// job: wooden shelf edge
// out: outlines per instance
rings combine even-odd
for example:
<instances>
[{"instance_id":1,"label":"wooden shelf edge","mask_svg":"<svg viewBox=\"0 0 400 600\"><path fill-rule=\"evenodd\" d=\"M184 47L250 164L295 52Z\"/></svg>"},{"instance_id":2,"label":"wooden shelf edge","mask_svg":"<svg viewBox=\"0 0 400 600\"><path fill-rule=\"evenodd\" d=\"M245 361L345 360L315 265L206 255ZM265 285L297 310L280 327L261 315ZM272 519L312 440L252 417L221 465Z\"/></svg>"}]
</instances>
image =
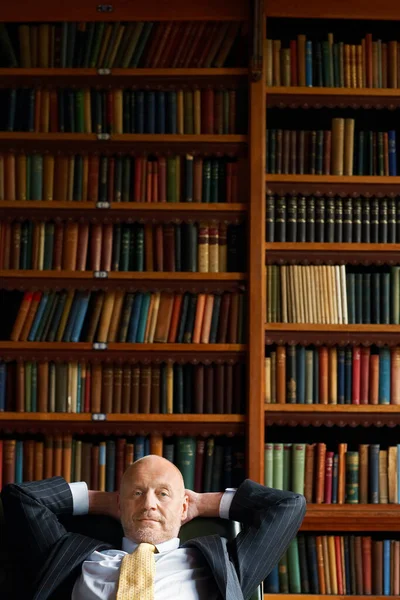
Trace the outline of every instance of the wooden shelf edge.
<instances>
[{"instance_id":1,"label":"wooden shelf edge","mask_svg":"<svg viewBox=\"0 0 400 600\"><path fill-rule=\"evenodd\" d=\"M144 423L179 423L183 422L202 423L245 423L246 419L245 415L237 414L125 414L111 413L106 415L106 422L124 422L133 423L137 422ZM44 413L22 412L0 412L0 422L5 421L39 421L62 422L96 422L96 418L90 413Z\"/></svg>"},{"instance_id":2,"label":"wooden shelf edge","mask_svg":"<svg viewBox=\"0 0 400 600\"><path fill-rule=\"evenodd\" d=\"M366 333L376 334L383 333L393 333L400 334L400 325L366 324L321 324L299 323L288 324L286 323L268 323L264 325L266 331L277 332L277 333L286 331L290 332L299 333L310 331L325 333L333 332Z\"/></svg>"},{"instance_id":3,"label":"wooden shelf edge","mask_svg":"<svg viewBox=\"0 0 400 600\"><path fill-rule=\"evenodd\" d=\"M50 282L54 279L61 280L82 280L102 282L115 281L127 282L138 281L178 281L205 282L244 281L247 277L246 273L233 272L213 273L173 272L137 272L133 271L125 272L112 271L108 272L108 277L104 278L96 278L93 271L59 271L49 270L45 271L35 270L0 270L0 279L3 281L7 279L14 280L18 280L22 278L26 280L37 279Z\"/></svg>"},{"instance_id":4,"label":"wooden shelf edge","mask_svg":"<svg viewBox=\"0 0 400 600\"><path fill-rule=\"evenodd\" d=\"M366 253L371 252L383 254L394 252L400 252L400 244L364 243L319 243L297 242L265 242L265 250L271 252L278 252L284 254L288 252L305 251L314 252L321 251L338 253L339 252L359 252Z\"/></svg>"},{"instance_id":5,"label":"wooden shelf edge","mask_svg":"<svg viewBox=\"0 0 400 600\"><path fill-rule=\"evenodd\" d=\"M0 341L0 351L25 351L29 352L37 350L48 351L55 351L72 350L78 352L93 351L97 352L100 356L105 352L121 353L126 352L177 352L187 351L204 353L211 352L244 352L248 347L244 344L201 344L167 343L109 343L106 350L93 350L93 344L86 342L69 343L65 342L22 342Z\"/></svg>"},{"instance_id":6,"label":"wooden shelf edge","mask_svg":"<svg viewBox=\"0 0 400 600\"><path fill-rule=\"evenodd\" d=\"M107 141L108 144L113 142L126 143L155 143L159 144L174 143L222 143L226 144L233 143L246 143L248 138L247 135L237 134L224 134L218 135L200 134L196 135L186 134L112 134ZM49 142L54 141L61 142L79 142L83 143L92 142L98 142L98 135L89 133L47 133L25 132L8 132L0 131L0 141L26 141Z\"/></svg>"},{"instance_id":7,"label":"wooden shelf edge","mask_svg":"<svg viewBox=\"0 0 400 600\"><path fill-rule=\"evenodd\" d=\"M400 406L394 405L356 405L352 404L340 405L323 405L315 404L311 405L277 404L264 404L265 424L267 427L271 425L280 426L321 427L330 427L334 426L343 427L354 427L358 426L379 428L384 426L393 427L400 425Z\"/></svg>"},{"instance_id":8,"label":"wooden shelf edge","mask_svg":"<svg viewBox=\"0 0 400 600\"><path fill-rule=\"evenodd\" d=\"M400 405L368 405L358 404L360 405L350 404L325 405L319 404L270 404L264 403L265 413L283 413L294 414L301 413L305 414L309 413L316 414L314 413L331 414L353 413L358 414L363 413L380 414L384 413L393 414L400 414Z\"/></svg>"},{"instance_id":9,"label":"wooden shelf edge","mask_svg":"<svg viewBox=\"0 0 400 600\"><path fill-rule=\"evenodd\" d=\"M242 203L194 203L189 202L169 203L140 203L136 202L120 203L111 203L108 209L99 209L94 202L85 202L71 201L67 202L59 201L20 201L0 201L0 212L3 210L32 210L36 211L45 210L90 211L96 211L97 215L104 215L104 217L114 213L124 212L139 213L156 213L161 212L182 214L183 213L190 213L194 211L209 213L229 213L244 212L248 210L248 204Z\"/></svg>"},{"instance_id":10,"label":"wooden shelf edge","mask_svg":"<svg viewBox=\"0 0 400 600\"><path fill-rule=\"evenodd\" d=\"M361 184L366 185L370 184L389 185L400 185L400 176L360 176L356 175L350 176L326 175L296 175L266 174L265 178L267 185L273 183L304 184L336 184L340 185L347 184L353 184L357 185Z\"/></svg>"},{"instance_id":11,"label":"wooden shelf edge","mask_svg":"<svg viewBox=\"0 0 400 600\"><path fill-rule=\"evenodd\" d=\"M110 69L110 73L100 74L98 68L0 68L0 78L15 77L67 77L79 77L90 78L97 77L101 80L106 80L107 78L120 77L138 78L143 77L185 77L208 76L222 77L225 76L248 76L248 68L232 67L230 68L137 68L116 68Z\"/></svg>"},{"instance_id":12,"label":"wooden shelf edge","mask_svg":"<svg viewBox=\"0 0 400 600\"><path fill-rule=\"evenodd\" d=\"M266 86L266 90L267 96L281 95L286 96L302 95L303 96L347 96L362 97L364 96L374 98L388 97L399 98L399 88L348 88L326 87L285 86Z\"/></svg>"}]
</instances>

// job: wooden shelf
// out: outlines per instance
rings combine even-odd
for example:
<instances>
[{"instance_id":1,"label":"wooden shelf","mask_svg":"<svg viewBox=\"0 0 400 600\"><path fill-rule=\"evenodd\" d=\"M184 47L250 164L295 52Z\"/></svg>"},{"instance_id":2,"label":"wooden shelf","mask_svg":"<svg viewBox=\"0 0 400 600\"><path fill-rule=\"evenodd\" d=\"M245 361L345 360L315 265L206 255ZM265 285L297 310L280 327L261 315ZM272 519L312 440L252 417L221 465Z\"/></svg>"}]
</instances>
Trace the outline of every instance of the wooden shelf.
<instances>
[{"instance_id":1,"label":"wooden shelf","mask_svg":"<svg viewBox=\"0 0 400 600\"><path fill-rule=\"evenodd\" d=\"M311 324L308 323L304 324L269 323L265 325L265 344L289 344L341 345L351 345L362 344L368 346L372 344L393 346L400 344L400 325L359 324L339 325Z\"/></svg>"},{"instance_id":2,"label":"wooden shelf","mask_svg":"<svg viewBox=\"0 0 400 600\"><path fill-rule=\"evenodd\" d=\"M306 515L301 528L302 531L355 531L365 532L378 531L400 531L400 505L392 504L374 504L342 505L308 504Z\"/></svg>"},{"instance_id":3,"label":"wooden shelf","mask_svg":"<svg viewBox=\"0 0 400 600\"><path fill-rule=\"evenodd\" d=\"M9 433L58 433L132 435L136 434L159 433L166 435L178 434L183 435L226 435L243 434L247 416L238 414L144 414L107 414L104 420L98 419L98 415L65 413L26 413L4 412L0 414L0 430Z\"/></svg>"},{"instance_id":4,"label":"wooden shelf","mask_svg":"<svg viewBox=\"0 0 400 600\"><path fill-rule=\"evenodd\" d=\"M201 362L205 361L224 362L235 360L247 351L246 344L199 344L155 343L151 344L115 343L109 343L106 350L94 349L93 344L85 342L72 343L60 342L22 342L0 341L0 356L2 360L13 360L17 359L26 360L76 360L78 355L82 360L86 359L96 362L149 362L162 362L168 360L184 362Z\"/></svg>"},{"instance_id":5,"label":"wooden shelf","mask_svg":"<svg viewBox=\"0 0 400 600\"><path fill-rule=\"evenodd\" d=\"M371 244L363 243L309 243L275 242L271 243L267 242L265 245L267 264L361 264L365 265L372 264L380 264L391 265L400 264L400 244L389 244L375 243Z\"/></svg>"},{"instance_id":6,"label":"wooden shelf","mask_svg":"<svg viewBox=\"0 0 400 600\"><path fill-rule=\"evenodd\" d=\"M308 404L280 404L265 404L265 421L266 425L291 426L341 426L349 426L353 427L358 425L379 427L386 426L393 427L400 424L400 406L394 405L356 405L352 404L338 405Z\"/></svg>"},{"instance_id":7,"label":"wooden shelf","mask_svg":"<svg viewBox=\"0 0 400 600\"><path fill-rule=\"evenodd\" d=\"M14 270L0 270L0 280L3 289L36 289L40 290L49 289L99 289L150 290L162 287L169 290L199 290L203 291L230 290L237 290L239 286L247 280L247 273L204 273L182 272L125 272L109 271L106 278L96 277L94 271Z\"/></svg>"},{"instance_id":8,"label":"wooden shelf","mask_svg":"<svg viewBox=\"0 0 400 600\"><path fill-rule=\"evenodd\" d=\"M267 193L284 194L322 195L325 194L354 195L371 196L376 195L381 197L389 195L394 196L399 194L400 176L355 176L315 175L297 175L265 174Z\"/></svg>"},{"instance_id":9,"label":"wooden shelf","mask_svg":"<svg viewBox=\"0 0 400 600\"><path fill-rule=\"evenodd\" d=\"M19 218L24 211L28 211L30 217L39 219L54 216L57 212L61 217L65 215L69 218L89 218L95 221L101 221L105 219L115 222L119 222L123 219L134 220L140 219L156 221L173 221L180 222L186 219L202 218L223 219L230 222L237 222L240 216L248 211L248 204L242 203L193 203L189 202L171 203L154 203L121 202L111 203L108 208L98 208L95 202L63 201L31 201L0 201L0 215L6 218Z\"/></svg>"},{"instance_id":10,"label":"wooden shelf","mask_svg":"<svg viewBox=\"0 0 400 600\"><path fill-rule=\"evenodd\" d=\"M353 88L333 88L311 87L288 87L279 86L266 88L268 107L313 108L327 107L331 108L338 107L342 108L349 107L356 108L360 107L369 108L385 108L394 109L400 107L400 96L399 89Z\"/></svg>"}]
</instances>

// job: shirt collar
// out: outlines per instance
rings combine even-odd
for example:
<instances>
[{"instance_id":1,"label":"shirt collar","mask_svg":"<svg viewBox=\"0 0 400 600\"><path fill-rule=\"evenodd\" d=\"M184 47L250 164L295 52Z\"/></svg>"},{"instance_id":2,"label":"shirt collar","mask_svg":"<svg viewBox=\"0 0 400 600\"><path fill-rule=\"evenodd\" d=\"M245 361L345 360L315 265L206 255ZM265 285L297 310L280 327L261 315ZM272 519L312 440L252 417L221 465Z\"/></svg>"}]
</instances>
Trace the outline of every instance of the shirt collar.
<instances>
[{"instance_id":1,"label":"shirt collar","mask_svg":"<svg viewBox=\"0 0 400 600\"><path fill-rule=\"evenodd\" d=\"M169 552L167 551L175 550L179 548L180 542L179 538L173 538L166 541L155 545L156 549L157 549L158 553ZM135 551L138 545L138 544L131 540L123 536L122 541L122 550L128 553L131 553Z\"/></svg>"}]
</instances>

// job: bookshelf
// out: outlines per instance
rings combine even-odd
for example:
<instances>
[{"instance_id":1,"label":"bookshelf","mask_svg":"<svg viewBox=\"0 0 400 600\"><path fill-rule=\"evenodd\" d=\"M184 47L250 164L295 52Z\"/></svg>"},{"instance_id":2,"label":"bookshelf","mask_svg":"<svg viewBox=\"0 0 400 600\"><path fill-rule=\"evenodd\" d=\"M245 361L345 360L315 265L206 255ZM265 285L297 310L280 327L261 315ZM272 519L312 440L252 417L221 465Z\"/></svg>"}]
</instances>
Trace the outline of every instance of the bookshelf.
<instances>
[{"instance_id":1,"label":"bookshelf","mask_svg":"<svg viewBox=\"0 0 400 600\"><path fill-rule=\"evenodd\" d=\"M293 388L289 389L289 378L279 384L279 374L274 385L285 387L284 403L265 404L265 443L274 447L274 460L278 461L274 444L283 445L283 462L286 448L306 441L306 448L314 442L326 442L327 449L337 451L334 439L345 442L353 452L361 444L380 442L380 448L385 447L385 434L390 437L399 423L399 406L395 404L345 403L329 404L297 404L287 398ZM281 77L288 65L289 42L301 33L312 42L313 62L319 44L327 39L327 33L332 31L334 43L360 44L364 34L374 30L374 20L379 21L380 32L388 31L388 40L396 39L389 31L389 20L396 21L399 17L398 7L390 0L377 4L362 5L352 1L331 2L322 8L313 0L300 4L287 0L283 4L273 1L265 2L266 31L264 37L280 41L281 63L273 62L273 69L280 63ZM264 64L266 116L267 128L318 130L320 114L357 119L360 113L378 115L383 111L394 119L398 109L399 90L383 86L371 88L363 86L345 87L317 86L269 84L266 70L268 65ZM356 272L386 271L398 265L397 244L370 239L349 239L334 239L309 239L309 221L305 220L305 236L301 241L286 230L286 241L277 236L267 239L267 229L262 253L266 265L346 265ZM275 219L280 209L293 210L287 199L292 197L310 199L359 199L364 203L375 201L381 206L397 198L399 177L395 175L335 175L322 170L323 174L308 174L297 169L290 164L291 171L263 173L266 194L276 198L286 198L286 206L274 204ZM270 323L264 319L266 354L274 364L273 350L280 346L313 349L327 348L330 357L335 348L359 347L379 353L386 346L393 354L399 343L399 325L359 321L355 324L333 321L323 324L310 322ZM372 541L397 536L399 518L399 504L325 504L325 497L320 504L309 502L298 543L300 553L300 542L330 536L349 544L352 536L372 536ZM276 588L265 594L265 599L276 600L285 592L285 597L299 598L300 588L293 593L293 579L278 595L279 583L275 578ZM286 354L285 377L294 376L296 385L300 384L294 365ZM344 550L337 547L332 559L345 570ZM374 563L372 563L372 588L367 593L378 597ZM288 553L288 563L282 563L279 575L295 568ZM303 588L302 596L310 599L325 597L323 592L305 593ZM324 569L329 555L324 552L318 556L318 570L323 561ZM269 394L271 390L270 374L266 372L264 383ZM338 594L332 589L328 597L347 597L345 593ZM282 124L282 115L287 115L291 125ZM328 372L329 382L335 379L336 371ZM264 63L268 63L267 46L264 47ZM352 588L351 596L365 597ZM315 127L308 120L311 114L315 117ZM291 111L298 116L300 125L296 124ZM322 129L330 129L329 118ZM292 354L297 362L302 355ZM325 583L320 569L318 577ZM262 281L263 291L268 281ZM307 558L308 569L313 569ZM296 151L302 152L300 144Z\"/></svg>"}]
</instances>

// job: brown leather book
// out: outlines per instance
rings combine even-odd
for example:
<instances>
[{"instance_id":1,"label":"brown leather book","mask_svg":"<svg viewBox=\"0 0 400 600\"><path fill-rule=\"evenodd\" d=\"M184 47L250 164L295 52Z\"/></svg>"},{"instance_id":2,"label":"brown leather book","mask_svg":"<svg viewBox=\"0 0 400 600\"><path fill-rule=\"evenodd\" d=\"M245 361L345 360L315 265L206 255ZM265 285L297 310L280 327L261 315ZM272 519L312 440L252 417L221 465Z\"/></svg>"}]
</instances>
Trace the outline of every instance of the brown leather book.
<instances>
[{"instance_id":1,"label":"brown leather book","mask_svg":"<svg viewBox=\"0 0 400 600\"><path fill-rule=\"evenodd\" d=\"M297 43L298 75L298 82L299 86L306 86L306 65L305 61L306 53L306 36L300 33L297 37Z\"/></svg>"},{"instance_id":2,"label":"brown leather book","mask_svg":"<svg viewBox=\"0 0 400 600\"><path fill-rule=\"evenodd\" d=\"M276 360L277 364L276 373L276 397L277 403L286 404L286 348L283 346L278 346L276 350Z\"/></svg>"},{"instance_id":3,"label":"brown leather book","mask_svg":"<svg viewBox=\"0 0 400 600\"><path fill-rule=\"evenodd\" d=\"M18 313L11 332L10 339L12 341L19 341L22 330L30 308L31 304L33 300L33 292L28 291L24 293L24 294Z\"/></svg>"},{"instance_id":4,"label":"brown leather book","mask_svg":"<svg viewBox=\"0 0 400 600\"><path fill-rule=\"evenodd\" d=\"M94 271L99 271L101 264L101 256L103 240L103 229L102 224L96 223L97 224L92 224L90 234L90 269Z\"/></svg>"},{"instance_id":5,"label":"brown leather book","mask_svg":"<svg viewBox=\"0 0 400 600\"><path fill-rule=\"evenodd\" d=\"M380 450L379 453L379 504L388 504L388 454L387 450Z\"/></svg>"},{"instance_id":6,"label":"brown leather book","mask_svg":"<svg viewBox=\"0 0 400 600\"><path fill-rule=\"evenodd\" d=\"M26 168L27 160L25 154L21 153L16 156L15 164L16 172L16 198L19 200L26 200ZM8 177L12 174L8 173Z\"/></svg>"},{"instance_id":7,"label":"brown leather book","mask_svg":"<svg viewBox=\"0 0 400 600\"><path fill-rule=\"evenodd\" d=\"M102 311L103 306L105 297L105 291L99 291L96 295L90 311L90 319L86 336L86 341L91 343L94 342L96 332L99 322Z\"/></svg>"},{"instance_id":8,"label":"brown leather book","mask_svg":"<svg viewBox=\"0 0 400 600\"><path fill-rule=\"evenodd\" d=\"M115 487L118 491L120 488L122 478L125 468L125 461L126 439L124 438L118 438L116 442L116 448L115 471Z\"/></svg>"},{"instance_id":9,"label":"brown leather book","mask_svg":"<svg viewBox=\"0 0 400 600\"><path fill-rule=\"evenodd\" d=\"M113 223L107 223L103 225L102 238L101 261L101 270L109 272L111 269L112 258L113 236Z\"/></svg>"},{"instance_id":10,"label":"brown leather book","mask_svg":"<svg viewBox=\"0 0 400 600\"><path fill-rule=\"evenodd\" d=\"M20 341L28 341L28 336L32 326L38 307L42 296L42 292L37 291L33 293L33 297L28 310L19 338Z\"/></svg>"},{"instance_id":11,"label":"brown leather book","mask_svg":"<svg viewBox=\"0 0 400 600\"><path fill-rule=\"evenodd\" d=\"M87 442L83 442L82 445L81 473L82 481L85 481L90 489L91 483L91 452L92 444Z\"/></svg>"},{"instance_id":12,"label":"brown leather book","mask_svg":"<svg viewBox=\"0 0 400 600\"><path fill-rule=\"evenodd\" d=\"M355 564L356 570L356 585L357 595L364 595L363 576L363 565L362 544L362 540L361 536L355 536L354 541Z\"/></svg>"},{"instance_id":13,"label":"brown leather book","mask_svg":"<svg viewBox=\"0 0 400 600\"><path fill-rule=\"evenodd\" d=\"M359 504L367 504L368 502L369 468L368 466L369 464L368 456L369 446L368 444L360 444L359 447Z\"/></svg>"},{"instance_id":14,"label":"brown leather book","mask_svg":"<svg viewBox=\"0 0 400 600\"><path fill-rule=\"evenodd\" d=\"M181 307L182 303L183 295L182 293L175 293L172 311L171 320L168 336L168 343L175 343L176 339L179 322ZM150 319L150 309L149 311L149 316L148 323Z\"/></svg>"},{"instance_id":15,"label":"brown leather book","mask_svg":"<svg viewBox=\"0 0 400 600\"><path fill-rule=\"evenodd\" d=\"M333 118L332 121L332 169L331 171L333 175L337 175L342 176L344 173L344 155L345 133L345 120L342 118Z\"/></svg>"},{"instance_id":16,"label":"brown leather book","mask_svg":"<svg viewBox=\"0 0 400 600\"><path fill-rule=\"evenodd\" d=\"M130 413L136 414L140 412L140 401L141 387L140 389L141 371L142 367L138 365L134 365L132 368L132 378L131 401L131 406Z\"/></svg>"},{"instance_id":17,"label":"brown leather book","mask_svg":"<svg viewBox=\"0 0 400 600\"><path fill-rule=\"evenodd\" d=\"M193 166L193 201L197 203L202 203L202 194L203 172L203 157L194 157Z\"/></svg>"},{"instance_id":18,"label":"brown leather book","mask_svg":"<svg viewBox=\"0 0 400 600\"><path fill-rule=\"evenodd\" d=\"M322 545L323 553L324 567L325 579L326 591L327 595L332 593L331 588L330 574L329 561L329 557L328 540L326 535L322 535Z\"/></svg>"},{"instance_id":19,"label":"brown leather book","mask_svg":"<svg viewBox=\"0 0 400 600\"><path fill-rule=\"evenodd\" d=\"M77 255L78 243L78 238L79 226L78 222L67 222L65 228L64 232L63 245L62 268L64 270L74 271L76 268Z\"/></svg>"},{"instance_id":20,"label":"brown leather book","mask_svg":"<svg viewBox=\"0 0 400 600\"><path fill-rule=\"evenodd\" d=\"M117 334L119 330L119 326L121 319L121 315L123 307L124 296L125 294L123 290L116 290L115 295L115 300L113 310L112 317L108 334L108 339L109 343L117 341Z\"/></svg>"},{"instance_id":21,"label":"brown leather book","mask_svg":"<svg viewBox=\"0 0 400 600\"><path fill-rule=\"evenodd\" d=\"M62 475L67 482L67 483L71 483L71 469L72 447L72 434L63 434L62 461Z\"/></svg>"},{"instance_id":22,"label":"brown leather book","mask_svg":"<svg viewBox=\"0 0 400 600\"><path fill-rule=\"evenodd\" d=\"M140 384L139 412L143 414L150 414L151 402L151 387L152 367L148 365L141 365Z\"/></svg>"},{"instance_id":23,"label":"brown leather book","mask_svg":"<svg viewBox=\"0 0 400 600\"><path fill-rule=\"evenodd\" d=\"M24 440L23 447L23 481L34 481L34 473L35 451L35 441L31 439L27 439L29 440Z\"/></svg>"},{"instance_id":24,"label":"brown leather book","mask_svg":"<svg viewBox=\"0 0 400 600\"><path fill-rule=\"evenodd\" d=\"M204 414L205 398L205 368L203 364L197 364L194 369L194 412L197 414Z\"/></svg>"},{"instance_id":25,"label":"brown leather book","mask_svg":"<svg viewBox=\"0 0 400 600\"><path fill-rule=\"evenodd\" d=\"M214 411L214 365L205 365L204 368L204 403L203 405L205 414L212 414ZM195 374L199 365L194 366Z\"/></svg>"},{"instance_id":26,"label":"brown leather book","mask_svg":"<svg viewBox=\"0 0 400 600\"><path fill-rule=\"evenodd\" d=\"M318 504L322 504L324 499L325 473L326 443L318 443L316 451L316 458L315 481L315 502Z\"/></svg>"},{"instance_id":27,"label":"brown leather book","mask_svg":"<svg viewBox=\"0 0 400 600\"><path fill-rule=\"evenodd\" d=\"M40 241L40 234L41 226L45 224L42 223L33 223L32 246L32 269L37 269L42 268L42 265L40 268L39 263Z\"/></svg>"},{"instance_id":28,"label":"brown leather book","mask_svg":"<svg viewBox=\"0 0 400 600\"><path fill-rule=\"evenodd\" d=\"M397 446L390 446L388 449L388 499L389 503L393 504L397 504L398 492L397 469L397 463L398 457Z\"/></svg>"},{"instance_id":29,"label":"brown leather book","mask_svg":"<svg viewBox=\"0 0 400 600\"><path fill-rule=\"evenodd\" d=\"M135 458L134 453L134 444L130 443L126 443L125 454L125 469L129 467L134 461Z\"/></svg>"},{"instance_id":30,"label":"brown leather book","mask_svg":"<svg viewBox=\"0 0 400 600\"><path fill-rule=\"evenodd\" d=\"M242 363L238 363L234 365L233 373L234 381L233 391L234 390L233 406L232 409L234 414L238 414L246 412L245 405L245 388L244 384L245 380L245 365Z\"/></svg>"},{"instance_id":31,"label":"brown leather book","mask_svg":"<svg viewBox=\"0 0 400 600\"><path fill-rule=\"evenodd\" d=\"M64 227L62 223L55 223L54 234L54 238L53 261L53 266L54 270L61 270L62 266L63 245L64 233Z\"/></svg>"},{"instance_id":32,"label":"brown leather book","mask_svg":"<svg viewBox=\"0 0 400 600\"><path fill-rule=\"evenodd\" d=\"M371 548L372 542L372 538L369 536L363 536L361 540L362 554L362 560L363 582L363 593L366 595L372 595L372 552Z\"/></svg>"},{"instance_id":33,"label":"brown leather book","mask_svg":"<svg viewBox=\"0 0 400 600\"><path fill-rule=\"evenodd\" d=\"M192 343L200 343L202 326L203 326L203 322L206 300L206 294L200 292L197 299L195 320L194 325L193 332Z\"/></svg>"},{"instance_id":34,"label":"brown leather book","mask_svg":"<svg viewBox=\"0 0 400 600\"><path fill-rule=\"evenodd\" d=\"M100 158L98 155L93 154L89 156L88 173L88 195L87 200L90 202L98 202L99 180Z\"/></svg>"},{"instance_id":35,"label":"brown leather book","mask_svg":"<svg viewBox=\"0 0 400 600\"><path fill-rule=\"evenodd\" d=\"M63 440L61 434L55 434L53 441L53 472L52 476L62 476L62 452Z\"/></svg>"},{"instance_id":36,"label":"brown leather book","mask_svg":"<svg viewBox=\"0 0 400 600\"><path fill-rule=\"evenodd\" d=\"M316 444L315 443L306 445L305 468L305 477L304 494L307 502L312 504L313 498L314 472L315 452Z\"/></svg>"},{"instance_id":37,"label":"brown leather book","mask_svg":"<svg viewBox=\"0 0 400 600\"><path fill-rule=\"evenodd\" d=\"M319 402L322 404L328 404L328 348L324 346L318 349L319 357Z\"/></svg>"},{"instance_id":38,"label":"brown leather book","mask_svg":"<svg viewBox=\"0 0 400 600\"><path fill-rule=\"evenodd\" d=\"M127 415L130 411L131 405L131 394L132 374L132 370L130 364L124 364L122 368L122 403L121 412Z\"/></svg>"},{"instance_id":39,"label":"brown leather book","mask_svg":"<svg viewBox=\"0 0 400 600\"><path fill-rule=\"evenodd\" d=\"M151 395L150 412L153 414L160 414L160 365L152 365L151 370Z\"/></svg>"},{"instance_id":40,"label":"brown leather book","mask_svg":"<svg viewBox=\"0 0 400 600\"><path fill-rule=\"evenodd\" d=\"M372 594L377 595L383 595L383 540L372 540L372 563L373 567L372 572Z\"/></svg>"},{"instance_id":41,"label":"brown leather book","mask_svg":"<svg viewBox=\"0 0 400 600\"><path fill-rule=\"evenodd\" d=\"M316 536L316 544L317 560L318 572L319 588L319 592L322 596L326 594L326 586L325 577L324 562L323 549L322 536Z\"/></svg>"},{"instance_id":42,"label":"brown leather book","mask_svg":"<svg viewBox=\"0 0 400 600\"><path fill-rule=\"evenodd\" d=\"M340 443L338 446L338 504L344 504L345 502L346 473L346 461L347 443Z\"/></svg>"},{"instance_id":43,"label":"brown leather book","mask_svg":"<svg viewBox=\"0 0 400 600\"><path fill-rule=\"evenodd\" d=\"M44 473L43 477L46 479L53 476L53 435L46 435L44 439Z\"/></svg>"},{"instance_id":44,"label":"brown leather book","mask_svg":"<svg viewBox=\"0 0 400 600\"><path fill-rule=\"evenodd\" d=\"M90 489L95 490L99 490L99 445L92 445L91 449L90 472L90 477L91 485Z\"/></svg>"},{"instance_id":45,"label":"brown leather book","mask_svg":"<svg viewBox=\"0 0 400 600\"><path fill-rule=\"evenodd\" d=\"M163 228L163 270L170 272L175 272L175 225L172 223L166 223Z\"/></svg>"},{"instance_id":46,"label":"brown leather book","mask_svg":"<svg viewBox=\"0 0 400 600\"><path fill-rule=\"evenodd\" d=\"M167 292L161 292L160 298L160 302L156 324L154 336L154 342L166 343L168 339L171 321L174 302L174 294Z\"/></svg>"},{"instance_id":47,"label":"brown leather book","mask_svg":"<svg viewBox=\"0 0 400 600\"><path fill-rule=\"evenodd\" d=\"M150 454L159 456L163 457L163 435L159 433L152 433L150 436Z\"/></svg>"},{"instance_id":48,"label":"brown leather book","mask_svg":"<svg viewBox=\"0 0 400 600\"><path fill-rule=\"evenodd\" d=\"M55 158L55 165L54 188L54 201L67 201L68 181L68 166L69 160L67 155L57 155Z\"/></svg>"},{"instance_id":49,"label":"brown leather book","mask_svg":"<svg viewBox=\"0 0 400 600\"><path fill-rule=\"evenodd\" d=\"M225 390L224 411L227 414L233 414L233 365L228 363L224 365L225 379Z\"/></svg>"},{"instance_id":50,"label":"brown leather book","mask_svg":"<svg viewBox=\"0 0 400 600\"><path fill-rule=\"evenodd\" d=\"M92 367L91 378L91 413L100 413L102 404L102 364L93 363Z\"/></svg>"},{"instance_id":51,"label":"brown leather book","mask_svg":"<svg viewBox=\"0 0 400 600\"><path fill-rule=\"evenodd\" d=\"M213 311L214 305L214 294L207 294L205 304L201 334L200 341L202 343L209 343L210 331Z\"/></svg>"},{"instance_id":52,"label":"brown leather book","mask_svg":"<svg viewBox=\"0 0 400 600\"><path fill-rule=\"evenodd\" d=\"M54 155L50 153L45 153L43 161L43 201L49 201L53 200L54 194L54 186L55 164L55 159Z\"/></svg>"},{"instance_id":53,"label":"brown leather book","mask_svg":"<svg viewBox=\"0 0 400 600\"><path fill-rule=\"evenodd\" d=\"M96 341L101 342L108 342L108 335L110 327L111 322L113 315L116 292L114 291L110 291L106 293L100 319Z\"/></svg>"},{"instance_id":54,"label":"brown leather book","mask_svg":"<svg viewBox=\"0 0 400 600\"><path fill-rule=\"evenodd\" d=\"M338 594L338 588L337 569L336 558L335 543L335 539L333 535L327 536L328 540L329 562L331 581L331 586L332 594Z\"/></svg>"},{"instance_id":55,"label":"brown leather book","mask_svg":"<svg viewBox=\"0 0 400 600\"><path fill-rule=\"evenodd\" d=\"M166 370L167 402L167 414L173 414L174 387L174 378L173 363L169 360L166 366Z\"/></svg>"},{"instance_id":56,"label":"brown leather book","mask_svg":"<svg viewBox=\"0 0 400 600\"><path fill-rule=\"evenodd\" d=\"M5 439L3 442L3 485L7 485L9 483L15 483L15 472L16 450L16 439Z\"/></svg>"},{"instance_id":57,"label":"brown leather book","mask_svg":"<svg viewBox=\"0 0 400 600\"><path fill-rule=\"evenodd\" d=\"M113 387L114 371L112 365L104 364L102 371L102 403L101 412L108 414L113 412L112 408L113 402Z\"/></svg>"},{"instance_id":58,"label":"brown leather book","mask_svg":"<svg viewBox=\"0 0 400 600\"><path fill-rule=\"evenodd\" d=\"M38 412L47 412L48 408L48 390L49 368L49 363L46 361L38 363L38 383L37 381L38 389Z\"/></svg>"},{"instance_id":59,"label":"brown leather book","mask_svg":"<svg viewBox=\"0 0 400 600\"><path fill-rule=\"evenodd\" d=\"M118 364L113 366L113 386L112 409L112 413L121 413L122 401L122 374L123 376L122 366Z\"/></svg>"},{"instance_id":60,"label":"brown leather book","mask_svg":"<svg viewBox=\"0 0 400 600\"><path fill-rule=\"evenodd\" d=\"M215 387L214 396L214 412L217 414L224 414L224 399L225 395L224 388L224 365L216 364L214 368L214 383Z\"/></svg>"}]
</instances>

